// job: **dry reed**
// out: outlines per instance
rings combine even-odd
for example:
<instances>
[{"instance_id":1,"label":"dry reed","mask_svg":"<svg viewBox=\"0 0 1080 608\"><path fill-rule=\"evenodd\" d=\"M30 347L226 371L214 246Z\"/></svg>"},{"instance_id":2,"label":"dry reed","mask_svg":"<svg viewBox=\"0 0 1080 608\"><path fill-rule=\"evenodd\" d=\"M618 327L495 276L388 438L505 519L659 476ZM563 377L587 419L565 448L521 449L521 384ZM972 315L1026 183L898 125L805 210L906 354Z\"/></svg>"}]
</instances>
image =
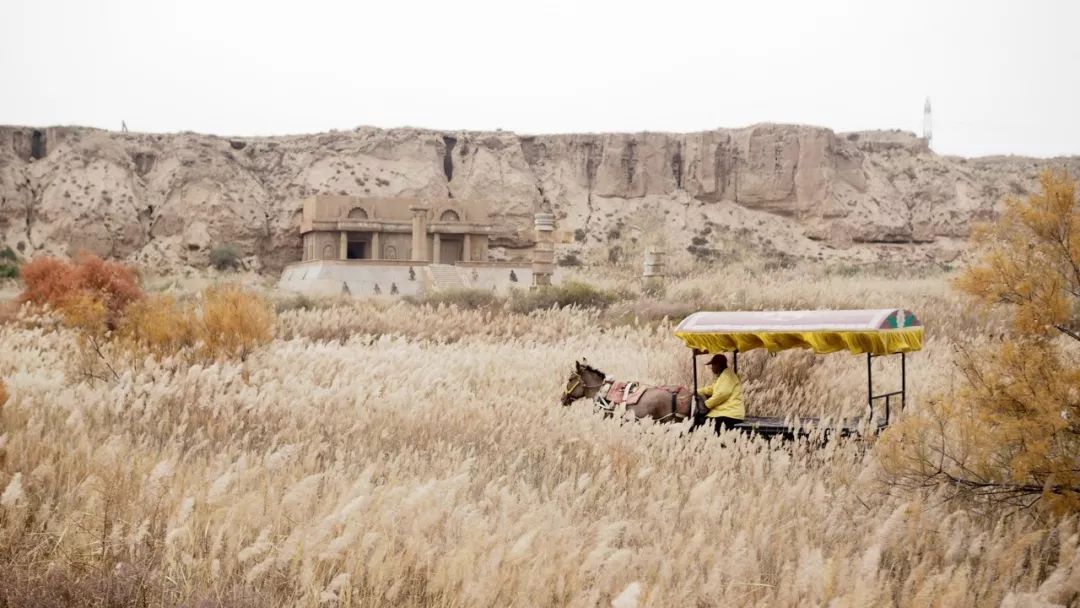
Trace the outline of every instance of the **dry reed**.
<instances>
[{"instance_id":1,"label":"dry reed","mask_svg":"<svg viewBox=\"0 0 1080 608\"><path fill-rule=\"evenodd\" d=\"M538 311L527 316L383 302L359 302L281 312L275 340L245 359L191 365L170 359L149 359L111 383L88 383L66 376L64 360L77 342L73 331L49 323L23 322L0 326L0 372L11 393L0 419L0 605L70 604L107 605L414 606L669 606L673 605L848 606L1020 606L1076 603L1080 580L1077 519L1047 523L1031 514L993 512L931 494L900 494L883 485L868 442L832 442L821 449L769 443L740 436L685 435L686 426L621 423L597 417L585 403L562 409L556 402L575 357L583 356L612 375L662 383L689 380L689 358L667 324L605 323L599 312L578 310ZM712 293L708 277L671 284L668 296L696 290L729 307L907 306L921 313L929 326L927 348L910 359L914 408L929 394L949 389L952 341L980 339L983 330L941 278L896 282L860 277L830 279L821 287L791 275ZM819 357L788 353L745 358L749 408L757 413L846 415L859 413L865 380L863 359L841 354Z\"/></svg>"}]
</instances>

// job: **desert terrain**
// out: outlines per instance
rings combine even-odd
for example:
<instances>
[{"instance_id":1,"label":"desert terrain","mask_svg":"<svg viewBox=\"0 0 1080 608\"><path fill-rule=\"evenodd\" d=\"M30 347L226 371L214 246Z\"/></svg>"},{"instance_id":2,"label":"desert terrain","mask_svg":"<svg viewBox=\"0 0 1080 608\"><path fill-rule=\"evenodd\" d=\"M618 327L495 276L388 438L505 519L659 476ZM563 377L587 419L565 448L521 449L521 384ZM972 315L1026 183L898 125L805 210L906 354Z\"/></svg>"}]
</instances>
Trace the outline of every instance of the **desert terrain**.
<instances>
[{"instance_id":1,"label":"desert terrain","mask_svg":"<svg viewBox=\"0 0 1080 608\"><path fill-rule=\"evenodd\" d=\"M962 252L973 221L991 219L1005 197L1033 192L1041 169L1060 166L1080 173L1080 160L1013 157L962 158L938 155L914 134L897 131L838 133L815 126L765 124L692 133L624 133L548 135L360 127L355 130L282 137L221 137L187 132L175 134L123 133L80 127L0 126L0 243L26 259L42 253L72 255L82 250L134 263L154 273L204 269L215 247L235 246L246 269L272 274L301 257L298 229L301 199L318 193L381 197L451 197L486 200L499 230L491 245L495 259L522 258L533 244L532 213L551 207L561 236L555 252L562 263L639 265L645 244L664 243L674 264L715 264L745 252L789 262L949 264Z\"/></svg>"}]
</instances>

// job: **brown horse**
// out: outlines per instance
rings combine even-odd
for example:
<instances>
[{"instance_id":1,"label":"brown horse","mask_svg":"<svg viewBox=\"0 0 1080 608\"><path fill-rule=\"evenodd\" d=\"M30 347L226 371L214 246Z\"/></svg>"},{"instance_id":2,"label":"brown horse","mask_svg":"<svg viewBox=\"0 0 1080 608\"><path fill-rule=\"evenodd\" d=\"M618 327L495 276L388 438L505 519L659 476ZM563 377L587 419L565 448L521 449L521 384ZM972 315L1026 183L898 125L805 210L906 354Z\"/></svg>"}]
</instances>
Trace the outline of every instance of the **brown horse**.
<instances>
[{"instance_id":1,"label":"brown horse","mask_svg":"<svg viewBox=\"0 0 1080 608\"><path fill-rule=\"evenodd\" d=\"M628 403L626 397L632 392L618 389L627 383L617 383L583 360L575 362L575 369L569 377L562 399L563 406L568 406L578 399L585 398L593 398L595 409L604 411L606 416L614 415L615 408L621 404L638 419L651 418L659 422L677 422L685 420L692 415L691 392L688 388L681 386L666 386L662 387L644 386L634 392Z\"/></svg>"}]
</instances>

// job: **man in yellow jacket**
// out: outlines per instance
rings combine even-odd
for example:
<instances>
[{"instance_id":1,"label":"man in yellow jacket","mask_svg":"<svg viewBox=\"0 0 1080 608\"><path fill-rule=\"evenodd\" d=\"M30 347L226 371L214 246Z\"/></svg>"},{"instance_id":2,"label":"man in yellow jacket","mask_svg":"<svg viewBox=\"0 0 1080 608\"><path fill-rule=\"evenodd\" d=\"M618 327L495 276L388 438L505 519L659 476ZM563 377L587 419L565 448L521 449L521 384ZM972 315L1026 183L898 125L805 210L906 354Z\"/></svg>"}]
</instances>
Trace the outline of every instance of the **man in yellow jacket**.
<instances>
[{"instance_id":1,"label":"man in yellow jacket","mask_svg":"<svg viewBox=\"0 0 1080 608\"><path fill-rule=\"evenodd\" d=\"M699 391L699 395L704 398L704 406L705 412L700 412L695 418L693 427L701 426L709 419L715 420L715 430L719 434L722 428L729 428L745 420L745 410L743 402L741 381L735 373L728 366L726 356L722 354L716 354L706 363L717 377L711 386L702 387Z\"/></svg>"}]
</instances>

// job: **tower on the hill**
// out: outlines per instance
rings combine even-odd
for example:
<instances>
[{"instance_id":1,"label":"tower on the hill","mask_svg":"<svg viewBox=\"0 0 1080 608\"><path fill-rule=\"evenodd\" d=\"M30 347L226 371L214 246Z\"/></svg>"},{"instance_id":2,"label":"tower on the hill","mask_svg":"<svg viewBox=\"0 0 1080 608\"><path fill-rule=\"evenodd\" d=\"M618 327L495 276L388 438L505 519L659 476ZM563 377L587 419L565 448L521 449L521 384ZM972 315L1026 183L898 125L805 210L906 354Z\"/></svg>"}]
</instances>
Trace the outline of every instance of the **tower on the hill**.
<instances>
[{"instance_id":1,"label":"tower on the hill","mask_svg":"<svg viewBox=\"0 0 1080 608\"><path fill-rule=\"evenodd\" d=\"M924 106L923 129L923 137L927 142L928 148L931 144L932 140L932 126L931 103L930 98L927 96Z\"/></svg>"}]
</instances>

